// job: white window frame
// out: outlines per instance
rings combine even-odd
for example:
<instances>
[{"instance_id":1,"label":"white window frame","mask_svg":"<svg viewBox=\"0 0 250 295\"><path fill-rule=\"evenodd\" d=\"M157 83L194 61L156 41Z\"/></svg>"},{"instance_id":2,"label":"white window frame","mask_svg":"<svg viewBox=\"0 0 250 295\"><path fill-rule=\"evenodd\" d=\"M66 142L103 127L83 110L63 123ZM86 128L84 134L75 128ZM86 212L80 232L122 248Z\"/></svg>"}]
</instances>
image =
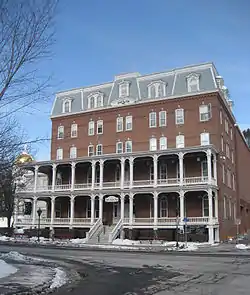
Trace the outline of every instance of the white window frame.
<instances>
[{"instance_id":1,"label":"white window frame","mask_svg":"<svg viewBox=\"0 0 250 295\"><path fill-rule=\"evenodd\" d=\"M103 145L101 144L97 144L96 147L96 155L102 155L103 153Z\"/></svg>"},{"instance_id":2,"label":"white window frame","mask_svg":"<svg viewBox=\"0 0 250 295\"><path fill-rule=\"evenodd\" d=\"M132 145L132 141L131 140L127 140L125 143L125 152L127 153L131 153L133 149Z\"/></svg>"},{"instance_id":3,"label":"white window frame","mask_svg":"<svg viewBox=\"0 0 250 295\"><path fill-rule=\"evenodd\" d=\"M234 164L234 152L232 150L231 155L232 164Z\"/></svg>"},{"instance_id":4,"label":"white window frame","mask_svg":"<svg viewBox=\"0 0 250 295\"><path fill-rule=\"evenodd\" d=\"M225 185L225 166L226 165L222 164L222 181Z\"/></svg>"},{"instance_id":5,"label":"white window frame","mask_svg":"<svg viewBox=\"0 0 250 295\"><path fill-rule=\"evenodd\" d=\"M222 126L223 122L223 117L222 110L220 110L220 115L219 113L220 117L220 123Z\"/></svg>"},{"instance_id":6,"label":"white window frame","mask_svg":"<svg viewBox=\"0 0 250 295\"><path fill-rule=\"evenodd\" d=\"M202 196L202 213L203 217L208 217L209 215L209 202L208 195L206 194ZM207 210L207 215L205 211L205 210Z\"/></svg>"},{"instance_id":7,"label":"white window frame","mask_svg":"<svg viewBox=\"0 0 250 295\"><path fill-rule=\"evenodd\" d=\"M159 149L162 150L167 150L167 137L163 136L161 138L160 136L159 143Z\"/></svg>"},{"instance_id":8,"label":"white window frame","mask_svg":"<svg viewBox=\"0 0 250 295\"><path fill-rule=\"evenodd\" d=\"M56 159L58 160L62 160L63 158L63 149L61 148L57 148L56 155Z\"/></svg>"},{"instance_id":9,"label":"white window frame","mask_svg":"<svg viewBox=\"0 0 250 295\"><path fill-rule=\"evenodd\" d=\"M73 147L70 147L70 159L74 159L77 158L77 148L75 146L71 146Z\"/></svg>"},{"instance_id":10,"label":"white window frame","mask_svg":"<svg viewBox=\"0 0 250 295\"><path fill-rule=\"evenodd\" d=\"M95 99L94 95L92 95L88 97L88 109L94 109L96 105L95 100Z\"/></svg>"},{"instance_id":11,"label":"white window frame","mask_svg":"<svg viewBox=\"0 0 250 295\"><path fill-rule=\"evenodd\" d=\"M72 123L74 124L71 124L71 138L76 138L78 135L78 125L76 123Z\"/></svg>"},{"instance_id":12,"label":"white window frame","mask_svg":"<svg viewBox=\"0 0 250 295\"><path fill-rule=\"evenodd\" d=\"M200 91L200 76L198 74L192 73L191 74L187 76L187 84L188 92L195 92ZM193 89L194 88L196 89Z\"/></svg>"},{"instance_id":13,"label":"white window frame","mask_svg":"<svg viewBox=\"0 0 250 295\"><path fill-rule=\"evenodd\" d=\"M57 138L58 139L63 139L64 137L64 126L60 125L59 127L58 125Z\"/></svg>"},{"instance_id":14,"label":"white window frame","mask_svg":"<svg viewBox=\"0 0 250 295\"><path fill-rule=\"evenodd\" d=\"M96 124L96 133L99 134L103 134L103 120L98 120ZM100 127L100 131L99 129Z\"/></svg>"},{"instance_id":15,"label":"white window frame","mask_svg":"<svg viewBox=\"0 0 250 295\"><path fill-rule=\"evenodd\" d=\"M88 126L88 135L91 136L95 135L95 122L93 121L89 121Z\"/></svg>"},{"instance_id":16,"label":"white window frame","mask_svg":"<svg viewBox=\"0 0 250 295\"><path fill-rule=\"evenodd\" d=\"M221 150L223 153L224 149L224 139L222 135L221 137Z\"/></svg>"},{"instance_id":17,"label":"white window frame","mask_svg":"<svg viewBox=\"0 0 250 295\"><path fill-rule=\"evenodd\" d=\"M166 83L162 81L153 81L155 82L151 82L147 87L148 87L148 98L158 98L162 98L166 96ZM155 93L154 97L153 97L152 92L153 88Z\"/></svg>"},{"instance_id":18,"label":"white window frame","mask_svg":"<svg viewBox=\"0 0 250 295\"><path fill-rule=\"evenodd\" d=\"M230 158L230 148L228 143L226 143L226 154L227 158Z\"/></svg>"},{"instance_id":19,"label":"white window frame","mask_svg":"<svg viewBox=\"0 0 250 295\"><path fill-rule=\"evenodd\" d=\"M227 171L227 185L230 189L232 187L231 178L231 172L228 168Z\"/></svg>"},{"instance_id":20,"label":"white window frame","mask_svg":"<svg viewBox=\"0 0 250 295\"><path fill-rule=\"evenodd\" d=\"M116 153L118 154L122 154L123 152L123 142L120 141L116 143Z\"/></svg>"},{"instance_id":21,"label":"white window frame","mask_svg":"<svg viewBox=\"0 0 250 295\"><path fill-rule=\"evenodd\" d=\"M95 152L94 154L95 148L94 150L94 145L90 144L88 147L88 155L89 157L94 156Z\"/></svg>"},{"instance_id":22,"label":"white window frame","mask_svg":"<svg viewBox=\"0 0 250 295\"><path fill-rule=\"evenodd\" d=\"M128 115L127 117L126 115L125 122L125 130L127 131L131 131L133 127L133 119L132 115Z\"/></svg>"},{"instance_id":23,"label":"white window frame","mask_svg":"<svg viewBox=\"0 0 250 295\"><path fill-rule=\"evenodd\" d=\"M208 132L204 132L200 134L200 144L201 146L210 145L210 134Z\"/></svg>"},{"instance_id":24,"label":"white window frame","mask_svg":"<svg viewBox=\"0 0 250 295\"><path fill-rule=\"evenodd\" d=\"M228 135L229 131L229 124L227 119L225 117L225 131Z\"/></svg>"},{"instance_id":25,"label":"white window frame","mask_svg":"<svg viewBox=\"0 0 250 295\"><path fill-rule=\"evenodd\" d=\"M224 213L223 216L224 214L224 219L228 218L227 217L227 198L225 194L223 197L223 209Z\"/></svg>"},{"instance_id":26,"label":"white window frame","mask_svg":"<svg viewBox=\"0 0 250 295\"><path fill-rule=\"evenodd\" d=\"M163 127L167 126L167 112L165 111L160 111L159 114L159 127Z\"/></svg>"},{"instance_id":27,"label":"white window frame","mask_svg":"<svg viewBox=\"0 0 250 295\"><path fill-rule=\"evenodd\" d=\"M235 192L235 176L236 175L232 174L232 187Z\"/></svg>"},{"instance_id":28,"label":"white window frame","mask_svg":"<svg viewBox=\"0 0 250 295\"><path fill-rule=\"evenodd\" d=\"M232 141L233 139L233 130L231 126L230 131L230 137Z\"/></svg>"},{"instance_id":29,"label":"white window frame","mask_svg":"<svg viewBox=\"0 0 250 295\"><path fill-rule=\"evenodd\" d=\"M211 103L210 103L206 105L204 104L199 106L199 112L200 122L202 122L209 121L212 117L211 107Z\"/></svg>"},{"instance_id":30,"label":"white window frame","mask_svg":"<svg viewBox=\"0 0 250 295\"><path fill-rule=\"evenodd\" d=\"M175 123L176 125L180 125L184 124L185 120L184 115L184 109L182 108L178 108L180 109L176 109L175 112Z\"/></svg>"},{"instance_id":31,"label":"white window frame","mask_svg":"<svg viewBox=\"0 0 250 295\"><path fill-rule=\"evenodd\" d=\"M128 81L124 81L120 83L119 86L119 98L129 97L127 96L129 96L129 85L130 83Z\"/></svg>"},{"instance_id":32,"label":"white window frame","mask_svg":"<svg viewBox=\"0 0 250 295\"><path fill-rule=\"evenodd\" d=\"M120 117L120 116L116 118L116 132L123 132L123 117Z\"/></svg>"},{"instance_id":33,"label":"white window frame","mask_svg":"<svg viewBox=\"0 0 250 295\"><path fill-rule=\"evenodd\" d=\"M157 139L153 137L151 139L150 137L149 144L149 150L152 151L157 151Z\"/></svg>"},{"instance_id":34,"label":"white window frame","mask_svg":"<svg viewBox=\"0 0 250 295\"><path fill-rule=\"evenodd\" d=\"M157 126L157 113L153 111L154 112L150 112L149 115L149 128L156 128Z\"/></svg>"},{"instance_id":35,"label":"white window frame","mask_svg":"<svg viewBox=\"0 0 250 295\"><path fill-rule=\"evenodd\" d=\"M67 100L63 101L63 113L70 113L71 111L71 109L72 105L71 107L72 102L71 99L65 99ZM66 104L68 104L68 110L66 110Z\"/></svg>"},{"instance_id":36,"label":"white window frame","mask_svg":"<svg viewBox=\"0 0 250 295\"><path fill-rule=\"evenodd\" d=\"M185 146L185 136L180 134L176 136L176 148L184 148Z\"/></svg>"},{"instance_id":37,"label":"white window frame","mask_svg":"<svg viewBox=\"0 0 250 295\"><path fill-rule=\"evenodd\" d=\"M96 107L99 108L103 107L103 94L102 93L98 93L96 96Z\"/></svg>"}]
</instances>

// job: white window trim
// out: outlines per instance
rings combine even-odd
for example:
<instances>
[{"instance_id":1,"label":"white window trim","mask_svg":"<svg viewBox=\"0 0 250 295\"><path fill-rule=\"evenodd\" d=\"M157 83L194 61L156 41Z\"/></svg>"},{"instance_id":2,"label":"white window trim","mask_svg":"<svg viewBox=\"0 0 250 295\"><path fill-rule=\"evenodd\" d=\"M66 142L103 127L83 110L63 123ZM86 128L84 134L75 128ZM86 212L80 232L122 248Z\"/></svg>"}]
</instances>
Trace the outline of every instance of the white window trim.
<instances>
[{"instance_id":1,"label":"white window trim","mask_svg":"<svg viewBox=\"0 0 250 295\"><path fill-rule=\"evenodd\" d=\"M167 137L163 136L161 138L160 136L159 143L159 149L162 150L167 150ZM164 141L164 144L161 142ZM164 146L164 148L161 147Z\"/></svg>"},{"instance_id":2,"label":"white window trim","mask_svg":"<svg viewBox=\"0 0 250 295\"><path fill-rule=\"evenodd\" d=\"M119 90L118 88L119 92L119 98L124 98L129 96L129 88L130 82L128 81L122 81L119 85ZM126 93L124 94L123 95L122 91L123 93L122 88L125 87Z\"/></svg>"},{"instance_id":3,"label":"white window trim","mask_svg":"<svg viewBox=\"0 0 250 295\"><path fill-rule=\"evenodd\" d=\"M120 117L120 116L116 118L116 132L123 132L124 127L123 124L123 117ZM121 122L121 128L120 131L118 127L120 126L119 122L120 124Z\"/></svg>"},{"instance_id":4,"label":"white window trim","mask_svg":"<svg viewBox=\"0 0 250 295\"><path fill-rule=\"evenodd\" d=\"M58 160L62 160L63 158L63 149L61 148L57 148L56 155L56 159ZM59 154L59 150L60 152L62 154Z\"/></svg>"},{"instance_id":5,"label":"white window trim","mask_svg":"<svg viewBox=\"0 0 250 295\"><path fill-rule=\"evenodd\" d=\"M160 111L159 114L159 127L163 127L167 126L167 112L165 111ZM162 117L163 115L163 119ZM163 121L165 122L162 122Z\"/></svg>"},{"instance_id":6,"label":"white window trim","mask_svg":"<svg viewBox=\"0 0 250 295\"><path fill-rule=\"evenodd\" d=\"M148 87L148 98L162 98L166 96L166 83L162 81L155 81L151 82L147 87ZM162 87L162 97L159 93L159 87ZM155 91L155 97L151 97L154 95L152 95L152 91L153 87Z\"/></svg>"},{"instance_id":7,"label":"white window trim","mask_svg":"<svg viewBox=\"0 0 250 295\"><path fill-rule=\"evenodd\" d=\"M127 131L131 131L133 128L133 119L132 115L128 115L127 117L126 115L125 122L125 130ZM128 128L128 125L131 124L131 127Z\"/></svg>"},{"instance_id":8,"label":"white window trim","mask_svg":"<svg viewBox=\"0 0 250 295\"><path fill-rule=\"evenodd\" d=\"M153 137L154 138L150 138L149 145L149 150L152 151L157 151L157 139ZM152 144L153 143L155 144Z\"/></svg>"},{"instance_id":9,"label":"white window trim","mask_svg":"<svg viewBox=\"0 0 250 295\"><path fill-rule=\"evenodd\" d=\"M71 99L67 99L63 101L63 113L70 113L71 112L72 104L72 100ZM69 112L66 112L65 107L66 103L69 103Z\"/></svg>"},{"instance_id":10,"label":"white window trim","mask_svg":"<svg viewBox=\"0 0 250 295\"><path fill-rule=\"evenodd\" d=\"M95 154L94 144L93 146L91 143L88 147L88 156L94 156ZM93 153L93 155L90 155L90 149L92 149Z\"/></svg>"},{"instance_id":11,"label":"white window trim","mask_svg":"<svg viewBox=\"0 0 250 295\"><path fill-rule=\"evenodd\" d=\"M192 86L195 85L196 85L197 89L196 92L199 91L200 91L200 77L199 75L195 73L193 73L189 74L186 78L187 80L187 84L188 92L195 92L192 90Z\"/></svg>"},{"instance_id":12,"label":"white window trim","mask_svg":"<svg viewBox=\"0 0 250 295\"><path fill-rule=\"evenodd\" d=\"M199 112L200 122L205 122L210 120L212 116L211 103L210 103L206 105L204 104L203 104L199 106ZM202 111L205 109L206 109L206 111Z\"/></svg>"},{"instance_id":13,"label":"white window trim","mask_svg":"<svg viewBox=\"0 0 250 295\"><path fill-rule=\"evenodd\" d=\"M77 148L75 146L71 146L73 147L70 147L70 159L74 159L77 158ZM72 151L73 149L74 153Z\"/></svg>"},{"instance_id":14,"label":"white window trim","mask_svg":"<svg viewBox=\"0 0 250 295\"><path fill-rule=\"evenodd\" d=\"M125 143L125 152L127 153L131 153L133 151L132 142L131 140L127 140ZM128 145L129 143L131 146L131 151L128 151L128 147L127 149Z\"/></svg>"},{"instance_id":15,"label":"white window trim","mask_svg":"<svg viewBox=\"0 0 250 295\"><path fill-rule=\"evenodd\" d=\"M176 148L184 148L185 146L185 136L181 134L180 134L176 136ZM181 137L182 140L180 140Z\"/></svg>"},{"instance_id":16,"label":"white window trim","mask_svg":"<svg viewBox=\"0 0 250 295\"><path fill-rule=\"evenodd\" d=\"M149 128L156 128L157 126L157 113L153 111L154 112L150 112L149 115ZM153 115L155 117L154 120L152 119ZM153 124L152 126L152 122L155 122L154 126Z\"/></svg>"},{"instance_id":17,"label":"white window trim","mask_svg":"<svg viewBox=\"0 0 250 295\"><path fill-rule=\"evenodd\" d=\"M222 126L223 122L223 117L222 110L220 110L220 115L219 113L220 117L220 123Z\"/></svg>"},{"instance_id":18,"label":"white window trim","mask_svg":"<svg viewBox=\"0 0 250 295\"><path fill-rule=\"evenodd\" d=\"M200 144L201 146L210 145L210 134L208 132L204 132L200 134Z\"/></svg>"},{"instance_id":19,"label":"white window trim","mask_svg":"<svg viewBox=\"0 0 250 295\"><path fill-rule=\"evenodd\" d=\"M180 109L176 109L175 112L175 123L176 125L180 125L184 124L185 120L184 109L182 108L178 108ZM177 113L181 113L181 115L179 114Z\"/></svg>"},{"instance_id":20,"label":"white window trim","mask_svg":"<svg viewBox=\"0 0 250 295\"><path fill-rule=\"evenodd\" d=\"M89 121L88 126L88 135L91 136L95 135L95 122L93 121ZM90 132L90 130L93 130L93 133Z\"/></svg>"},{"instance_id":21,"label":"white window trim","mask_svg":"<svg viewBox=\"0 0 250 295\"><path fill-rule=\"evenodd\" d=\"M122 154L123 152L123 142L120 142L120 141L116 143L116 153L118 154ZM120 153L119 151L120 149Z\"/></svg>"},{"instance_id":22,"label":"white window trim","mask_svg":"<svg viewBox=\"0 0 250 295\"><path fill-rule=\"evenodd\" d=\"M76 123L72 123L74 124L71 124L71 138L76 138L78 135L78 125ZM73 134L75 131L76 135Z\"/></svg>"},{"instance_id":23,"label":"white window trim","mask_svg":"<svg viewBox=\"0 0 250 295\"><path fill-rule=\"evenodd\" d=\"M96 155L102 155L103 153L103 145L101 144L97 144L96 147ZM101 153L98 152L99 147L101 147Z\"/></svg>"},{"instance_id":24,"label":"white window trim","mask_svg":"<svg viewBox=\"0 0 250 295\"><path fill-rule=\"evenodd\" d=\"M99 134L103 134L103 120L98 120L96 126L97 124L96 129L96 133ZM101 125L102 132L100 132L98 131L98 127L100 127Z\"/></svg>"},{"instance_id":25,"label":"white window trim","mask_svg":"<svg viewBox=\"0 0 250 295\"><path fill-rule=\"evenodd\" d=\"M88 100L88 109L91 109L103 107L103 102L104 94L101 92L97 92L89 94L87 98ZM97 105L98 99L99 97L101 100L101 105L99 106ZM93 101L93 106L91 106L91 101Z\"/></svg>"},{"instance_id":26,"label":"white window trim","mask_svg":"<svg viewBox=\"0 0 250 295\"><path fill-rule=\"evenodd\" d=\"M62 126L58 126L57 137L57 139L63 139L64 137L64 126L60 125ZM60 135L62 132L62 137L60 137Z\"/></svg>"}]
</instances>

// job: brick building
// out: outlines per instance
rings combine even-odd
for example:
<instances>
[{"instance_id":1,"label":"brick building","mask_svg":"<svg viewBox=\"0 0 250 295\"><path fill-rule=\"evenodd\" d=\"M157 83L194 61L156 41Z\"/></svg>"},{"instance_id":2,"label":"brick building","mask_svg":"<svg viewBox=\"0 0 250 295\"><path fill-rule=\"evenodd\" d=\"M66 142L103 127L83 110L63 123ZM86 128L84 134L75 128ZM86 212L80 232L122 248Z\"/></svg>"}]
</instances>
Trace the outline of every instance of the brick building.
<instances>
[{"instance_id":1,"label":"brick building","mask_svg":"<svg viewBox=\"0 0 250 295\"><path fill-rule=\"evenodd\" d=\"M142 238L176 239L176 227L181 233L186 219L191 240L206 239L210 242L219 241L236 234L236 220L241 219L240 232L246 232L250 226L249 214L250 202L248 173L250 165L250 156L249 149L232 113L232 102L223 80L212 63L206 63L143 76L138 73L123 74L116 76L112 82L57 93L51 113L52 129L51 160L46 162L33 162L24 164L23 168L34 171L34 186L18 191L18 198L30 198L33 202L33 215L15 224L19 226L35 226L37 222L36 210L38 199L47 203L47 218L41 219L41 226L55 229L56 234L60 232L74 232L76 236L86 236L87 241L92 241L101 233L105 241L111 241L119 235L131 238ZM36 181L38 173L47 174L48 184L40 187Z\"/></svg>"}]
</instances>

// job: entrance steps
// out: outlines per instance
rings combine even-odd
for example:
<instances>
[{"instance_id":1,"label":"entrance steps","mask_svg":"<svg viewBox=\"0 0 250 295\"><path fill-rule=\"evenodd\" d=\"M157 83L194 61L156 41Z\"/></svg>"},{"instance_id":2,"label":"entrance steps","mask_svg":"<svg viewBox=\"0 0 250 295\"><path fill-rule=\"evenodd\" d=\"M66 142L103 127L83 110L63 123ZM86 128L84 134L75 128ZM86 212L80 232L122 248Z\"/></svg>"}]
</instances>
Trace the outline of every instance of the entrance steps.
<instances>
[{"instance_id":1,"label":"entrance steps","mask_svg":"<svg viewBox=\"0 0 250 295\"><path fill-rule=\"evenodd\" d=\"M116 225L107 226L109 225L103 225L101 231L97 232L99 233L95 235L90 238L87 243L90 244L101 244L106 245L104 244L109 244L109 237L115 226Z\"/></svg>"}]
</instances>

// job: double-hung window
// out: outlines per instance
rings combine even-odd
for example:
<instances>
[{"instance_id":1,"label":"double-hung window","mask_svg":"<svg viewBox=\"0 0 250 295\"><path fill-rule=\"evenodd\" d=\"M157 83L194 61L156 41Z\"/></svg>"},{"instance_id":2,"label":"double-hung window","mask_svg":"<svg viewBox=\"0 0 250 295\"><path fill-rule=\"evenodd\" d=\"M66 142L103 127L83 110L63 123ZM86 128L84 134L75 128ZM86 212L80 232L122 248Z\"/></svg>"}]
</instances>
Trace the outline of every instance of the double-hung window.
<instances>
[{"instance_id":1,"label":"double-hung window","mask_svg":"<svg viewBox=\"0 0 250 295\"><path fill-rule=\"evenodd\" d=\"M131 131L132 129L132 116L130 115L128 116L126 116L125 129L127 131Z\"/></svg>"},{"instance_id":2,"label":"double-hung window","mask_svg":"<svg viewBox=\"0 0 250 295\"><path fill-rule=\"evenodd\" d=\"M94 135L95 131L95 125L94 121L90 121L88 124L88 135L90 136Z\"/></svg>"},{"instance_id":3,"label":"double-hung window","mask_svg":"<svg viewBox=\"0 0 250 295\"><path fill-rule=\"evenodd\" d=\"M103 134L103 120L98 120L97 123L97 134Z\"/></svg>"},{"instance_id":4,"label":"double-hung window","mask_svg":"<svg viewBox=\"0 0 250 295\"><path fill-rule=\"evenodd\" d=\"M64 137L64 126L59 126L58 129L58 133L57 138L59 139L63 139Z\"/></svg>"},{"instance_id":5,"label":"double-hung window","mask_svg":"<svg viewBox=\"0 0 250 295\"><path fill-rule=\"evenodd\" d=\"M96 155L102 155L103 153L103 148L102 144L98 144L96 147Z\"/></svg>"},{"instance_id":6,"label":"double-hung window","mask_svg":"<svg viewBox=\"0 0 250 295\"><path fill-rule=\"evenodd\" d=\"M157 127L157 117L156 112L150 112L149 115L149 126L150 128L154 128Z\"/></svg>"},{"instance_id":7,"label":"double-hung window","mask_svg":"<svg viewBox=\"0 0 250 295\"><path fill-rule=\"evenodd\" d=\"M123 142L117 142L116 145L116 153L119 154L123 153Z\"/></svg>"},{"instance_id":8,"label":"double-hung window","mask_svg":"<svg viewBox=\"0 0 250 295\"><path fill-rule=\"evenodd\" d=\"M116 122L116 131L118 132L122 132L123 130L123 117L117 117Z\"/></svg>"},{"instance_id":9,"label":"double-hung window","mask_svg":"<svg viewBox=\"0 0 250 295\"><path fill-rule=\"evenodd\" d=\"M159 126L162 127L167 126L167 115L166 111L160 111L159 114Z\"/></svg>"},{"instance_id":10,"label":"double-hung window","mask_svg":"<svg viewBox=\"0 0 250 295\"><path fill-rule=\"evenodd\" d=\"M77 148L73 146L70 148L70 159L78 158L77 157Z\"/></svg>"},{"instance_id":11,"label":"double-hung window","mask_svg":"<svg viewBox=\"0 0 250 295\"><path fill-rule=\"evenodd\" d=\"M155 138L151 138L149 144L149 150L152 151L156 151L157 149L157 139Z\"/></svg>"},{"instance_id":12,"label":"double-hung window","mask_svg":"<svg viewBox=\"0 0 250 295\"><path fill-rule=\"evenodd\" d=\"M167 148L167 138L163 136L162 136L159 141L160 150L166 150Z\"/></svg>"},{"instance_id":13,"label":"double-hung window","mask_svg":"<svg viewBox=\"0 0 250 295\"><path fill-rule=\"evenodd\" d=\"M209 133L204 132L200 134L200 142L201 146L205 145L209 145L210 143L210 137Z\"/></svg>"},{"instance_id":14,"label":"double-hung window","mask_svg":"<svg viewBox=\"0 0 250 295\"><path fill-rule=\"evenodd\" d=\"M175 121L176 125L179 125L184 124L184 109L176 109L175 112Z\"/></svg>"},{"instance_id":15,"label":"double-hung window","mask_svg":"<svg viewBox=\"0 0 250 295\"><path fill-rule=\"evenodd\" d=\"M177 136L176 137L176 148L184 148L185 146L185 139L184 135L179 135Z\"/></svg>"},{"instance_id":16,"label":"double-hung window","mask_svg":"<svg viewBox=\"0 0 250 295\"><path fill-rule=\"evenodd\" d=\"M77 137L77 130L78 128L77 123L76 125L75 123L71 125L71 137Z\"/></svg>"},{"instance_id":17,"label":"double-hung window","mask_svg":"<svg viewBox=\"0 0 250 295\"><path fill-rule=\"evenodd\" d=\"M200 121L202 122L204 121L208 121L211 117L212 116L211 111L211 104L207 104L209 105L201 105L199 108Z\"/></svg>"},{"instance_id":18,"label":"double-hung window","mask_svg":"<svg viewBox=\"0 0 250 295\"><path fill-rule=\"evenodd\" d=\"M127 153L131 153L132 151L132 141L131 140L127 140L125 143L125 152Z\"/></svg>"}]
</instances>

